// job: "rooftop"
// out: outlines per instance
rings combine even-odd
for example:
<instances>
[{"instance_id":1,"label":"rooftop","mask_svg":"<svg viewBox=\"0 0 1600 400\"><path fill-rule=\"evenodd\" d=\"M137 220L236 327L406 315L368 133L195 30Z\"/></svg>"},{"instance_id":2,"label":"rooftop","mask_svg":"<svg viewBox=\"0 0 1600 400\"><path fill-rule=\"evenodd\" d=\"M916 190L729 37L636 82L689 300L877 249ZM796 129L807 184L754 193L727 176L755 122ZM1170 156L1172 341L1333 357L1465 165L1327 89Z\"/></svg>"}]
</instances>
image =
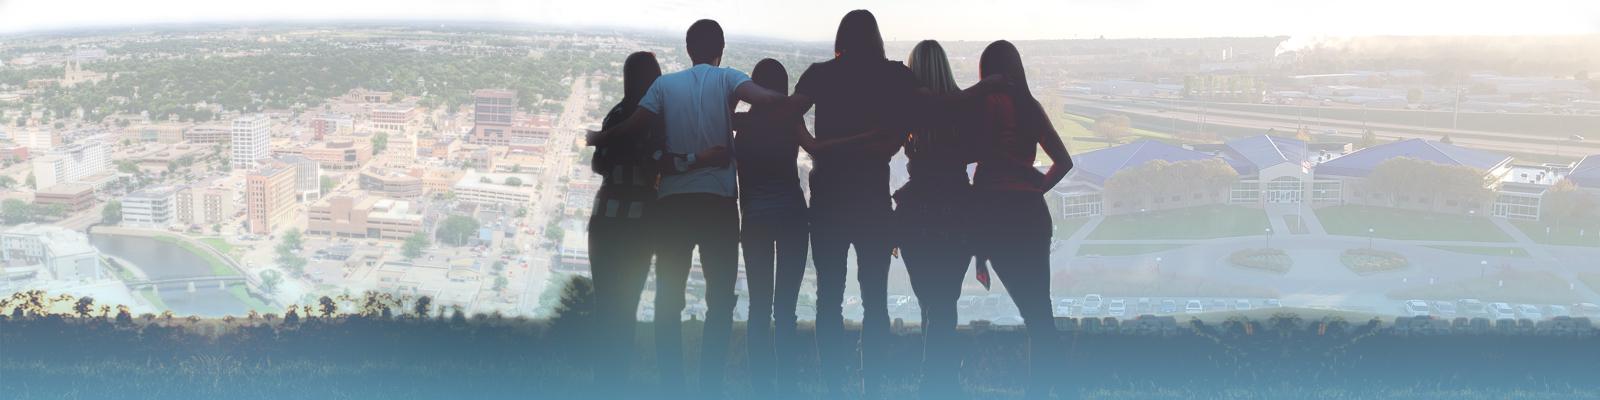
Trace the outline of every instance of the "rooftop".
<instances>
[{"instance_id":1,"label":"rooftop","mask_svg":"<svg viewBox=\"0 0 1600 400\"><path fill-rule=\"evenodd\" d=\"M1449 144L1421 139L1409 139L1396 142L1369 147L1323 163L1317 167L1317 174L1357 177L1365 177L1382 162L1399 157L1407 157L1445 165L1466 166L1488 171L1509 163L1513 159L1509 156L1465 148Z\"/></svg>"}]
</instances>

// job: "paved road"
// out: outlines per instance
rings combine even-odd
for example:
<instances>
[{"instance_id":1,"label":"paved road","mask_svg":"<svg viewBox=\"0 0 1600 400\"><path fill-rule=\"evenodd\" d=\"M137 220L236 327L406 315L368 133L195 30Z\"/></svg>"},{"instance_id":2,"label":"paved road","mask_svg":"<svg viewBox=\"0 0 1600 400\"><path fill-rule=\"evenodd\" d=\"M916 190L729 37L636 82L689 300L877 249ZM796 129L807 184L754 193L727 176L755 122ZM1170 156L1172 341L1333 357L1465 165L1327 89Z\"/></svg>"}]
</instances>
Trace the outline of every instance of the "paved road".
<instances>
[{"instance_id":1,"label":"paved road","mask_svg":"<svg viewBox=\"0 0 1600 400\"><path fill-rule=\"evenodd\" d=\"M1359 141L1363 124L1359 121L1354 121L1308 117L1298 119L1294 116L1205 108L1193 105L1178 105L1168 101L1161 101L1157 104L1121 99L1108 100L1090 96L1062 96L1064 105L1163 119L1177 119L1175 129L1186 132L1198 130L1201 120L1205 126L1228 126L1254 129L1264 132L1269 129L1294 131L1297 127L1297 122L1305 125L1311 132L1340 131L1338 137ZM1417 138L1436 140L1445 135L1450 135L1454 144L1500 152L1512 152L1526 154L1564 155L1570 157L1600 153L1600 141L1569 142L1555 136L1462 130L1373 123L1365 124L1383 139L1406 139Z\"/></svg>"},{"instance_id":2,"label":"paved road","mask_svg":"<svg viewBox=\"0 0 1600 400\"><path fill-rule=\"evenodd\" d=\"M524 221L526 227L531 227L534 234L518 234L517 245L528 257L528 269L519 279L523 289L517 303L518 314L530 315L539 308L539 300L549 279L554 251L543 246L546 237L545 228L553 221L560 221L562 217L560 208L564 201L566 187L559 179L569 173L579 160L580 153L572 151L573 144L582 137L589 110L596 105L590 101L590 77L585 76L574 79L569 96L565 102L555 130L546 146L548 157L538 179L542 185Z\"/></svg>"}]
</instances>

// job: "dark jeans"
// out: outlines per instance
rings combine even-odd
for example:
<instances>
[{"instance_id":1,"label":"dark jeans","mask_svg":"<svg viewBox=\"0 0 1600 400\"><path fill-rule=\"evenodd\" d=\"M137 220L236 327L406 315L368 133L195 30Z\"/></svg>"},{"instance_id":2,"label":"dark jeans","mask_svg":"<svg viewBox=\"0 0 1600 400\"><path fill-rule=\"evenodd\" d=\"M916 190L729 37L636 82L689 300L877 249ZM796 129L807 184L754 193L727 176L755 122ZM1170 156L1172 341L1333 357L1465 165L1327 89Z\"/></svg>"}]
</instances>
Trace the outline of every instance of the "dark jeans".
<instances>
[{"instance_id":1,"label":"dark jeans","mask_svg":"<svg viewBox=\"0 0 1600 400\"><path fill-rule=\"evenodd\" d=\"M824 383L829 390L843 390L852 347L844 339L842 306L847 275L848 252L853 245L856 252L857 276L864 313L862 323L860 360L864 387L868 392L875 392L885 368L884 364L889 336L889 319L887 309L887 284L892 242L887 236L890 210L842 213L833 213L813 207L812 249L817 278L817 301L816 338Z\"/></svg>"},{"instance_id":2,"label":"dark jeans","mask_svg":"<svg viewBox=\"0 0 1600 400\"><path fill-rule=\"evenodd\" d=\"M686 284L691 270L692 252L698 246L705 285L704 298L708 307L701 343L700 389L708 396L714 398L721 396L735 300L734 287L737 279L738 257L739 218L736 199L708 194L679 194L661 198L655 203L658 231L656 306L654 320L662 387L667 397L680 396L685 392L681 322L681 314L685 307Z\"/></svg>"},{"instance_id":3,"label":"dark jeans","mask_svg":"<svg viewBox=\"0 0 1600 400\"><path fill-rule=\"evenodd\" d=\"M627 387L633 357L638 305L650 268L654 247L646 230L648 223L639 219L593 218L589 224L589 247L597 326L593 369L596 382L603 386Z\"/></svg>"},{"instance_id":4,"label":"dark jeans","mask_svg":"<svg viewBox=\"0 0 1600 400\"><path fill-rule=\"evenodd\" d=\"M921 306L924 343L921 390L925 398L935 397L944 398L960 393L959 373L962 351L956 332L958 322L957 303L961 294L962 285L973 257L963 231L970 229L963 215L964 205L935 200L927 203L913 202L903 203L896 211L896 222L900 227L901 249L914 292Z\"/></svg>"},{"instance_id":5,"label":"dark jeans","mask_svg":"<svg viewBox=\"0 0 1600 400\"><path fill-rule=\"evenodd\" d=\"M748 289L750 295L747 329L748 354L751 372L752 388L757 395L771 395L775 390L793 390L793 384L787 380L795 375L802 345L798 342L796 305L806 266L807 253L809 249L808 224L804 208L782 215L764 215L744 218L741 237ZM772 331L776 319L776 334ZM774 386L782 382L782 389Z\"/></svg>"},{"instance_id":6,"label":"dark jeans","mask_svg":"<svg viewBox=\"0 0 1600 400\"><path fill-rule=\"evenodd\" d=\"M1041 194L1024 192L984 192L979 194L981 206L984 210L975 242L979 255L987 255L995 272L1016 304L1029 334L1030 375L1028 393L1029 398L1042 398L1048 395L1052 378L1057 376L1058 357L1065 357L1058 349L1060 338L1055 326L1049 291L1051 275L1050 262L1051 218Z\"/></svg>"}]
</instances>

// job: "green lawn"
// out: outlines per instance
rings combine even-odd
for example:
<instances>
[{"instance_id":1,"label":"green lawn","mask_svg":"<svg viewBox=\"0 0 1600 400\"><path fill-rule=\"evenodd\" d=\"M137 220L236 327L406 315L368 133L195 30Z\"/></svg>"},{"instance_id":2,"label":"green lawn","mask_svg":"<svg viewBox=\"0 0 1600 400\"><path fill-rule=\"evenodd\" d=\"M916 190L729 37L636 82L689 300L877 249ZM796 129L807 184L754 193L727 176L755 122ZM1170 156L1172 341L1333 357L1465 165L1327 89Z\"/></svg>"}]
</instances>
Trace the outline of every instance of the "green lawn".
<instances>
[{"instance_id":1,"label":"green lawn","mask_svg":"<svg viewBox=\"0 0 1600 400\"><path fill-rule=\"evenodd\" d=\"M234 246L228 243L225 239L218 237L205 237L198 240L208 245L220 252L226 254L233 255L235 250Z\"/></svg>"},{"instance_id":2,"label":"green lawn","mask_svg":"<svg viewBox=\"0 0 1600 400\"><path fill-rule=\"evenodd\" d=\"M1256 235L1262 235L1269 225L1265 214L1262 210L1236 206L1211 205L1178 209L1120 215L1107 217L1087 239L1094 240L1207 239Z\"/></svg>"},{"instance_id":3,"label":"green lawn","mask_svg":"<svg viewBox=\"0 0 1600 400\"><path fill-rule=\"evenodd\" d=\"M1536 242L1543 244L1573 246L1600 247L1600 221L1564 221L1560 223L1548 223L1536 221L1512 221L1512 224Z\"/></svg>"},{"instance_id":4,"label":"green lawn","mask_svg":"<svg viewBox=\"0 0 1600 400\"><path fill-rule=\"evenodd\" d=\"M1069 238L1085 225L1090 218L1084 217L1065 219L1059 217L1059 213L1051 212L1054 217L1054 232L1053 236L1055 239L1062 240Z\"/></svg>"},{"instance_id":5,"label":"green lawn","mask_svg":"<svg viewBox=\"0 0 1600 400\"><path fill-rule=\"evenodd\" d=\"M155 293L152 289L146 288L138 291L139 295L152 305L154 307L159 310L170 310L158 294Z\"/></svg>"},{"instance_id":6,"label":"green lawn","mask_svg":"<svg viewBox=\"0 0 1600 400\"><path fill-rule=\"evenodd\" d=\"M1091 255L1110 256L1126 256L1147 254L1167 251L1185 247L1187 245L1167 244L1083 244L1076 255L1083 256Z\"/></svg>"},{"instance_id":7,"label":"green lawn","mask_svg":"<svg viewBox=\"0 0 1600 400\"><path fill-rule=\"evenodd\" d=\"M1457 246L1431 245L1426 247L1441 250L1459 253L1480 255L1497 256L1522 257L1529 257L1529 253L1525 249L1521 248L1488 247L1484 246Z\"/></svg>"},{"instance_id":8,"label":"green lawn","mask_svg":"<svg viewBox=\"0 0 1600 400\"><path fill-rule=\"evenodd\" d=\"M1379 207L1346 205L1329 207L1316 210L1316 214L1329 234L1367 237L1369 228L1374 230L1372 237L1400 240L1426 240L1488 242L1511 242L1512 238L1485 217L1475 217Z\"/></svg>"}]
</instances>

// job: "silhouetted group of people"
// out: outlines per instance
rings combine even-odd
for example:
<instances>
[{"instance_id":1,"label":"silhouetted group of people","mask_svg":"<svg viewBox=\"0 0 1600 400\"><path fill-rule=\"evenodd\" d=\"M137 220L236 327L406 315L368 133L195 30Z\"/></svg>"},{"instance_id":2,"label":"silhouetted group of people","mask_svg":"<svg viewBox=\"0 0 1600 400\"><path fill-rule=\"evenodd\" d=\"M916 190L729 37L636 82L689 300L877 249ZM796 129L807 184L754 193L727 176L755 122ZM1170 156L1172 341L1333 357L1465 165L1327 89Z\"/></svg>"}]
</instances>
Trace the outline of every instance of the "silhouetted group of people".
<instances>
[{"instance_id":1,"label":"silhouetted group of people","mask_svg":"<svg viewBox=\"0 0 1600 400\"><path fill-rule=\"evenodd\" d=\"M844 339L843 306L849 250L853 247L863 315L859 358L863 389L871 396L880 389L890 332L887 287L891 254L900 249L923 313L925 340L921 394L932 399L959 396L960 349L956 339L957 303L969 267L976 257L980 270L992 265L1014 300L1032 339L1029 396L1047 396L1057 341L1049 294L1051 221L1042 195L1071 169L1071 159L1039 103L1030 94L1018 50L1006 40L989 44L980 58L981 81L965 90L957 86L947 57L937 41L918 42L905 63L887 59L876 20L870 12L849 12L838 26L833 59L810 65L788 94L788 73L777 60L762 59L748 75L722 66L723 30L714 20L697 20L685 34L691 68L664 75L651 52L632 53L624 64L624 98L606 116L601 131L589 133L594 171L603 177L590 222L590 254L598 319L596 370L625 376L633 351L635 314L652 260L656 269L654 322L662 398L681 398L690 392L683 371L681 316L695 248L704 278L706 306L698 393L711 399L722 396L736 298L735 289L742 246L749 296L747 343L752 388L759 397L779 397L793 389L791 378L800 365L796 307L809 249L816 271L816 340L824 389L844 395L856 349ZM889 161L904 148L910 181L891 193ZM802 188L796 160L801 149L812 156L809 205ZM1041 147L1053 165L1041 173L1034 163ZM801 117L814 107L814 137ZM741 101L751 104L747 112L734 112Z\"/></svg>"}]
</instances>

